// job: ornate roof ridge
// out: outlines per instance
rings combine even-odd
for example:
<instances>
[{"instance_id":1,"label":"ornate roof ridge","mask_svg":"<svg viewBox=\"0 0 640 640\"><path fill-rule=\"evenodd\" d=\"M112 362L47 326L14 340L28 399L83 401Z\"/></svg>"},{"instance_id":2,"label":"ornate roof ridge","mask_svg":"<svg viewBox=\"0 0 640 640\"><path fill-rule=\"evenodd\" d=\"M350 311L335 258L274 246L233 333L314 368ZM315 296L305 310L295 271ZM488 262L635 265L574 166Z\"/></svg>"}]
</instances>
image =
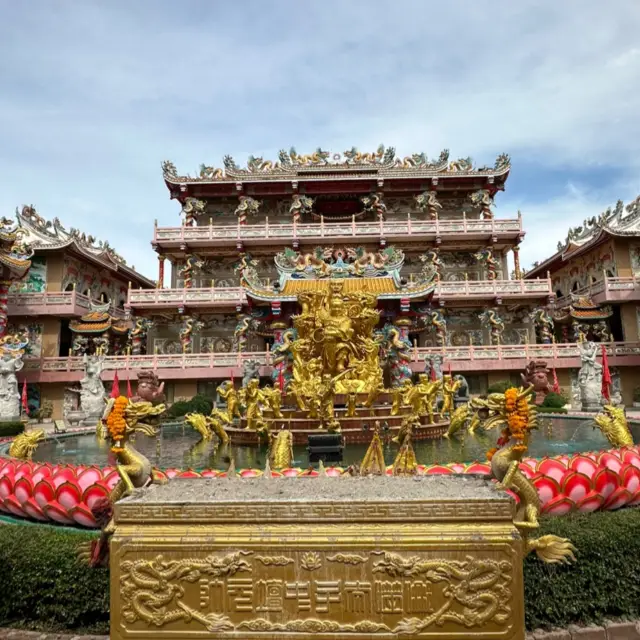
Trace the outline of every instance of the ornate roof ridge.
<instances>
[{"instance_id":1,"label":"ornate roof ridge","mask_svg":"<svg viewBox=\"0 0 640 640\"><path fill-rule=\"evenodd\" d=\"M102 263L106 268L121 269L152 285L152 281L136 271L134 266L128 266L126 260L110 246L109 242L98 240L93 236L72 227L66 229L56 216L52 221L47 220L37 212L34 205L23 205L22 209L16 208L16 215L18 226L26 232L27 241L34 250L47 250L62 249L73 245L83 254Z\"/></svg>"},{"instance_id":2,"label":"ornate roof ridge","mask_svg":"<svg viewBox=\"0 0 640 640\"><path fill-rule=\"evenodd\" d=\"M255 177L281 179L309 176L310 174L321 175L328 178L337 173L369 173L387 177L436 175L438 174L503 175L510 169L511 162L508 154L502 153L496 159L493 167L486 166L474 168L471 157L462 158L449 162L449 149L444 149L436 159L430 160L424 152L403 157L396 157L395 148L380 145L375 152L360 153L355 146L342 153L332 153L318 148L311 154L299 155L293 146L288 150L281 149L277 161L266 160L262 157L249 156L245 167L240 167L231 156L227 155L223 158L224 168L217 168L201 164L198 176L179 175L175 165L169 161L163 161L162 166L163 176L166 181L172 183L201 182L222 182Z\"/></svg>"}]
</instances>

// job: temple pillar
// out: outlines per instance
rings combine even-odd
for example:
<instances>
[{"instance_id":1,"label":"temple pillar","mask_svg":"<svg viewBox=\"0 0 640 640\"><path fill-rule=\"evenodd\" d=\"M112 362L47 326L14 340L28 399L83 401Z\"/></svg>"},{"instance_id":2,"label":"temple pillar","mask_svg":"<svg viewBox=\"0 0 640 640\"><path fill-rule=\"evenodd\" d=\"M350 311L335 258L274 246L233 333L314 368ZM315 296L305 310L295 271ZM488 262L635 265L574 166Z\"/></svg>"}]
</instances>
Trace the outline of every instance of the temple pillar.
<instances>
[{"instance_id":1,"label":"temple pillar","mask_svg":"<svg viewBox=\"0 0 640 640\"><path fill-rule=\"evenodd\" d=\"M163 288L164 284L164 278L165 256L158 256L158 275L157 288L159 289Z\"/></svg>"},{"instance_id":2,"label":"temple pillar","mask_svg":"<svg viewBox=\"0 0 640 640\"><path fill-rule=\"evenodd\" d=\"M636 342L640 339L638 325L640 317L640 307L633 304L621 304L620 309L621 320L623 335L623 340L627 342Z\"/></svg>"},{"instance_id":3,"label":"temple pillar","mask_svg":"<svg viewBox=\"0 0 640 640\"><path fill-rule=\"evenodd\" d=\"M517 245L513 247L514 267L515 275L516 279L521 279L522 275L521 271L519 255L519 246Z\"/></svg>"},{"instance_id":4,"label":"temple pillar","mask_svg":"<svg viewBox=\"0 0 640 640\"><path fill-rule=\"evenodd\" d=\"M11 281L2 279L4 280L0 280L0 337L5 335L7 326L8 296Z\"/></svg>"}]
</instances>

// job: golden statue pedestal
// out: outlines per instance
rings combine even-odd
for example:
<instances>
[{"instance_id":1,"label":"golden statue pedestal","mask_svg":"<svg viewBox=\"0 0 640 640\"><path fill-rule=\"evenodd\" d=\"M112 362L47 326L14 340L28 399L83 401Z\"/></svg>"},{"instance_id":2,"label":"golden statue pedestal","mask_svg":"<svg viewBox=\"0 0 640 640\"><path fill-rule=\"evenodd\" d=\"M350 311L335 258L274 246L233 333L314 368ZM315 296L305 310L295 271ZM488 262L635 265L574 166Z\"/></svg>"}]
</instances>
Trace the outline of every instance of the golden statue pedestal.
<instances>
[{"instance_id":1,"label":"golden statue pedestal","mask_svg":"<svg viewBox=\"0 0 640 640\"><path fill-rule=\"evenodd\" d=\"M115 509L116 530L111 543L111 639L158 639L223 638L309 640L315 638L362 640L399 638L478 639L524 639L523 583L522 578L523 543L512 523L514 503L505 493L494 491L488 480L472 476L428 476L413 478L388 477L289 479L180 479L148 489L116 503Z\"/></svg>"}]
</instances>

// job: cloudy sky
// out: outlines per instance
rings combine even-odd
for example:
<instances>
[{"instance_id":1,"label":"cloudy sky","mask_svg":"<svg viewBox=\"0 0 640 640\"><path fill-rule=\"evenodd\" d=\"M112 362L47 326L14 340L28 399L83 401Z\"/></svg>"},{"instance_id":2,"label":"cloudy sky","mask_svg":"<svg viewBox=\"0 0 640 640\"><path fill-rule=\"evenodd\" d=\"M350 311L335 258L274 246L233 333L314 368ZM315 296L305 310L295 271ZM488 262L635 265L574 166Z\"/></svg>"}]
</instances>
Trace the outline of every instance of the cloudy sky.
<instances>
[{"instance_id":1,"label":"cloudy sky","mask_svg":"<svg viewBox=\"0 0 640 640\"><path fill-rule=\"evenodd\" d=\"M491 163L497 154L506 150L514 161L506 192L497 197L497 216L512 217L521 209L528 232L522 254L524 266L549 255L569 228L618 200L632 200L640 191L640 2L631 0L577 0L319 0L313 3L296 0L134 0L0 0L0 205L2 215L10 215L17 205L34 204L41 214L110 241L135 267L154 278L157 264L149 245L154 217L163 225L179 224L179 205L170 201L160 173L160 161L171 158L181 172L194 172L201 162L220 166L224 153L243 160L251 153L276 159L277 149L294 145L301 153L320 146L337 152L354 146L371 151L380 143L396 147L400 156L423 150L434 157L446 146L454 157L471 156L480 164Z\"/></svg>"}]
</instances>

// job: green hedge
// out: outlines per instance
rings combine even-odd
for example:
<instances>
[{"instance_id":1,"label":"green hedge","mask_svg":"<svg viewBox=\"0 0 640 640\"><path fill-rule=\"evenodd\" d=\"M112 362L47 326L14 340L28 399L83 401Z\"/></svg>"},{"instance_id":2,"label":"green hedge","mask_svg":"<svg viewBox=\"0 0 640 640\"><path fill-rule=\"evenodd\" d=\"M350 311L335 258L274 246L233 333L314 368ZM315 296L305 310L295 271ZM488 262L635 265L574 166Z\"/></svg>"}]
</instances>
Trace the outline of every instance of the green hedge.
<instances>
[{"instance_id":1,"label":"green hedge","mask_svg":"<svg viewBox=\"0 0 640 640\"><path fill-rule=\"evenodd\" d=\"M168 409L165 415L174 418L181 417L189 413L198 413L206 415L210 414L213 408L213 401L209 398L203 395L195 395L192 399L185 401L177 401Z\"/></svg>"},{"instance_id":2,"label":"green hedge","mask_svg":"<svg viewBox=\"0 0 640 640\"><path fill-rule=\"evenodd\" d=\"M542 405L537 407L538 413L542 413L563 414L567 414L568 410L565 408L550 407Z\"/></svg>"},{"instance_id":3,"label":"green hedge","mask_svg":"<svg viewBox=\"0 0 640 640\"><path fill-rule=\"evenodd\" d=\"M636 619L640 617L640 508L543 519L540 535L551 533L571 539L577 548L577 564L572 566L545 565L532 554L524 563L526 618L527 629L596 624L608 619L623 618ZM4 526L0 525L0 627L10 626L45 630L108 633L109 582L107 570L91 569L77 562L75 556L78 544L90 540L95 534L38 526Z\"/></svg>"},{"instance_id":4,"label":"green hedge","mask_svg":"<svg viewBox=\"0 0 640 640\"><path fill-rule=\"evenodd\" d=\"M18 435L24 431L24 423L20 421L9 421L5 422L0 422L0 438L8 437Z\"/></svg>"},{"instance_id":5,"label":"green hedge","mask_svg":"<svg viewBox=\"0 0 640 640\"><path fill-rule=\"evenodd\" d=\"M564 407L568 401L564 396L558 393L553 392L549 392L545 397L542 403L542 407L560 408Z\"/></svg>"},{"instance_id":6,"label":"green hedge","mask_svg":"<svg viewBox=\"0 0 640 640\"><path fill-rule=\"evenodd\" d=\"M517 385L508 380L501 380L503 381L498 381L490 385L487 390L487 394L496 393L505 393L506 389L517 387Z\"/></svg>"},{"instance_id":7,"label":"green hedge","mask_svg":"<svg viewBox=\"0 0 640 640\"><path fill-rule=\"evenodd\" d=\"M92 569L76 560L77 546L94 538L96 534L38 525L4 525L0 521L0 627L17 627L51 631L73 630L82 633L108 633L109 623L109 576L107 569Z\"/></svg>"}]
</instances>

